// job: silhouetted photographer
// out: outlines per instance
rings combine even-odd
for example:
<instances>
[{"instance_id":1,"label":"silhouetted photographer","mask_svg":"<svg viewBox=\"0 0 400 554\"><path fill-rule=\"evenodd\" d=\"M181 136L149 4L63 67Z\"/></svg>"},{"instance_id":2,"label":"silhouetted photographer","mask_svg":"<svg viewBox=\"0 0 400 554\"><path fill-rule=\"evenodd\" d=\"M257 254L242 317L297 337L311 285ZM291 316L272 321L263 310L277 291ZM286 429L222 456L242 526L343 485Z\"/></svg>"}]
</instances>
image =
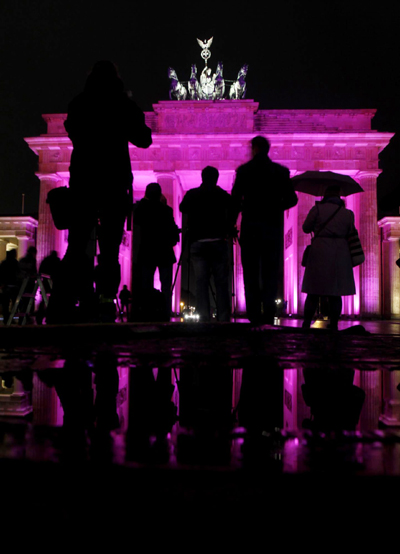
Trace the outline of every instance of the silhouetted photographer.
<instances>
[{"instance_id":1,"label":"silhouetted photographer","mask_svg":"<svg viewBox=\"0 0 400 554\"><path fill-rule=\"evenodd\" d=\"M86 250L95 227L101 256L98 281L101 318L112 321L115 316L115 299L120 282L119 249L122 240L125 221L132 207L132 173L128 146L129 142L140 148L147 148L152 144L151 131L145 124L144 114L123 90L124 86L113 63L109 61L99 61L94 66L88 78L83 92L70 103L65 126L73 145L70 167L70 180L69 184L72 210L69 227L68 248L62 263L62 270L54 285L47 316L47 323L75 321L74 307L78 300L82 319L93 317L93 263L88 258Z\"/></svg>"}]
</instances>

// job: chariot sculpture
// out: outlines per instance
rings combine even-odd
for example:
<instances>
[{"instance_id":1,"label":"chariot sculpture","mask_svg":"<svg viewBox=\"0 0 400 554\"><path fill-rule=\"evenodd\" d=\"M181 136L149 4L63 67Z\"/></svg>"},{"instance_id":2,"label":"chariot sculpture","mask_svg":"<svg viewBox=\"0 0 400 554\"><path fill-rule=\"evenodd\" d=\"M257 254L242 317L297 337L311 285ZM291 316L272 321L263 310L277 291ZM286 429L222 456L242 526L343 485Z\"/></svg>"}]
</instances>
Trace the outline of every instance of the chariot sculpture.
<instances>
[{"instance_id":1,"label":"chariot sculpture","mask_svg":"<svg viewBox=\"0 0 400 554\"><path fill-rule=\"evenodd\" d=\"M198 43L202 49L201 56L205 62L205 66L198 79L197 74L197 66L192 64L189 80L180 82L174 69L170 67L168 70L168 75L171 81L170 83L169 96L170 100L186 100L187 96L191 100L211 100L216 101L225 99L226 88L226 84L230 84L229 89L228 97L235 100L244 99L246 92L246 84L245 80L248 72L248 65L244 63L239 72L236 80L225 80L223 76L223 66L222 62L218 62L215 74L208 65L211 54L210 48L213 41L213 36L209 39L204 41L197 39Z\"/></svg>"}]
</instances>

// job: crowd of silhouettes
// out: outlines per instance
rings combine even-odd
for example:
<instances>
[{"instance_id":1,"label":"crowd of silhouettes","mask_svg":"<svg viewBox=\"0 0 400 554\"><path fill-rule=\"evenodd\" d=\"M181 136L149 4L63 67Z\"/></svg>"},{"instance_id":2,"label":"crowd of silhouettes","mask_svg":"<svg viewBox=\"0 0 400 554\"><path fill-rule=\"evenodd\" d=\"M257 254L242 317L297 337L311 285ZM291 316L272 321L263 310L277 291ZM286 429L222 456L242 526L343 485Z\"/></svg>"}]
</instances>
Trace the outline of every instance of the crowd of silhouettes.
<instances>
[{"instance_id":1,"label":"crowd of silhouettes","mask_svg":"<svg viewBox=\"0 0 400 554\"><path fill-rule=\"evenodd\" d=\"M68 211L68 248L56 271L49 267L42 270L52 274L53 285L46 313L46 323L74 323L80 321L115 321L117 301L121 278L119 251L127 218L129 228L133 211L133 263L130 319L170 319L173 282L174 246L180 241L180 230L174 220L173 213L158 183L148 183L144 198L133 205L133 179L128 143L147 149L152 143L151 129L146 125L144 114L127 93L115 65L104 59L95 64L87 78L83 91L69 103L65 127L73 146L71 157L69 188L63 194ZM215 167L207 166L202 170L200 186L188 191L180 203L180 209L186 218L190 258L194 267L197 311L203 321L210 321L210 279L212 274L216 291L217 320L227 322L231 319L230 261L232 254L229 241L236 237L236 219L242 211L241 243L247 313L252 323L272 323L279 275L280 221L284 210L296 204L297 198L290 181L288 169L273 162L268 158L269 142L259 135L251 141L253 159L238 168L231 195L217 185L219 173ZM36 253L31 249L20 263L22 272L36 274ZM94 238L99 250L98 263L94 268L94 253L87 252ZM161 292L154 289L154 278L157 268L161 285ZM128 302L123 300L123 311L127 311Z\"/></svg>"},{"instance_id":2,"label":"crowd of silhouettes","mask_svg":"<svg viewBox=\"0 0 400 554\"><path fill-rule=\"evenodd\" d=\"M65 127L73 146L70 164L68 246L62 261L54 251L42 261L40 272L50 275L53 285L46 313L41 303L38 323L70 323L81 321L115 321L121 277L119 253L126 223L133 226L132 273L132 293L125 286L120 296L121 310L131 320L170 320L173 285L173 265L177 262L174 249L180 240L180 229L159 183L148 183L143 199L134 204L132 187L133 179L128 143L147 149L152 143L151 129L146 125L144 114L125 91L115 65L109 61L98 61L86 80L84 90L69 104ZM264 136L255 136L250 143L252 158L237 168L231 195L218 185L219 171L210 165L202 169L200 185L187 191L179 206L184 218L183 233L187 238L189 262L194 266L196 310L202 322L211 321L210 292L214 295L217 321L230 322L232 310L230 274L232 259L232 241L237 238L236 224L241 213L239 245L240 243L247 316L252 324L273 324L282 272L282 236L284 211L296 205L298 200L287 168L271 160L269 156L270 143ZM353 213L345 209L338 190L331 191L310 212L303 226L304 232L317 231L332 212L339 212L318 237L311 262L306 268L302 291L307 293L304 327L309 327L320 296L329 297L332 326L336 330L341 308L341 294L354 294L354 280L346 239L350 227L355 226ZM3 318L8 318L10 303L14 301L18 290L15 255L10 251L0 270L3 292ZM26 292L32 292L37 271L35 247L31 247L19 263L18 274L29 278ZM332 268L331 233L342 237L332 244L341 250L336 257L339 261ZM92 238L98 246L97 267L93 264L94 254L88 252ZM162 291L153 287L157 269ZM333 280L339 268L344 269L343 278Z\"/></svg>"}]
</instances>

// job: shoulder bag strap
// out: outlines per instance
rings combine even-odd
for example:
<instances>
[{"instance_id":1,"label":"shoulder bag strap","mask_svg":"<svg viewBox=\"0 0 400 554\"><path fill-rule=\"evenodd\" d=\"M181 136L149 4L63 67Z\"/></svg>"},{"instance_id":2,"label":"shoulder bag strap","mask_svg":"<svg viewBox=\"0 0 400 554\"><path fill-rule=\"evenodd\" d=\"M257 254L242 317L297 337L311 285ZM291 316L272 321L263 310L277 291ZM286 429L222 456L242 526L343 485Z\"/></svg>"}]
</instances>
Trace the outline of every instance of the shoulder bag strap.
<instances>
[{"instance_id":1,"label":"shoulder bag strap","mask_svg":"<svg viewBox=\"0 0 400 554\"><path fill-rule=\"evenodd\" d=\"M314 232L314 238L318 236L318 235L323 229L333 218L339 211L342 207L343 206L339 206L334 212L323 224L320 228L318 234L315 234Z\"/></svg>"}]
</instances>

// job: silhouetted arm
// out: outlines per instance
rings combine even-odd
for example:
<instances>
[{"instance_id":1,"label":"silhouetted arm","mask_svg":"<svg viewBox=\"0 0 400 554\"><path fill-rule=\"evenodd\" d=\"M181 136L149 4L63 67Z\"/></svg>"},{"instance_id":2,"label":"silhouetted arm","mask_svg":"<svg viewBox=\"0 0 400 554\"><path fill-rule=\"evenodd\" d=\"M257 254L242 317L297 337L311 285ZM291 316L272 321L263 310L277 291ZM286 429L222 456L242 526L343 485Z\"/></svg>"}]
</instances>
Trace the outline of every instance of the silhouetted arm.
<instances>
[{"instance_id":1,"label":"silhouetted arm","mask_svg":"<svg viewBox=\"0 0 400 554\"><path fill-rule=\"evenodd\" d=\"M179 206L179 208L181 212L186 214L190 211L192 203L190 197L192 196L188 193L191 191L188 191L183 198Z\"/></svg>"},{"instance_id":2,"label":"silhouetted arm","mask_svg":"<svg viewBox=\"0 0 400 554\"><path fill-rule=\"evenodd\" d=\"M281 200L282 204L282 209L286 210L298 204L298 198L296 193L294 190L293 185L290 179L290 172L286 167L282 167L282 183L281 183L283 195Z\"/></svg>"},{"instance_id":3,"label":"silhouetted arm","mask_svg":"<svg viewBox=\"0 0 400 554\"><path fill-rule=\"evenodd\" d=\"M127 103L128 109L127 108L128 115L127 123L128 129L128 140L137 147L144 148L148 148L152 143L151 129L145 124L145 118L144 114L136 104L127 98L128 105Z\"/></svg>"},{"instance_id":4,"label":"silhouetted arm","mask_svg":"<svg viewBox=\"0 0 400 554\"><path fill-rule=\"evenodd\" d=\"M235 181L231 191L232 205L231 210L233 225L235 225L237 220L238 216L242 209L242 205L243 197L244 193L245 181L243 174L243 170L239 167L236 173Z\"/></svg>"},{"instance_id":5,"label":"silhouetted arm","mask_svg":"<svg viewBox=\"0 0 400 554\"><path fill-rule=\"evenodd\" d=\"M282 204L283 210L286 210L291 208L297 205L298 201L298 197L296 193L293 188L293 186L289 181L289 185L285 188L285 193L282 199Z\"/></svg>"}]
</instances>

